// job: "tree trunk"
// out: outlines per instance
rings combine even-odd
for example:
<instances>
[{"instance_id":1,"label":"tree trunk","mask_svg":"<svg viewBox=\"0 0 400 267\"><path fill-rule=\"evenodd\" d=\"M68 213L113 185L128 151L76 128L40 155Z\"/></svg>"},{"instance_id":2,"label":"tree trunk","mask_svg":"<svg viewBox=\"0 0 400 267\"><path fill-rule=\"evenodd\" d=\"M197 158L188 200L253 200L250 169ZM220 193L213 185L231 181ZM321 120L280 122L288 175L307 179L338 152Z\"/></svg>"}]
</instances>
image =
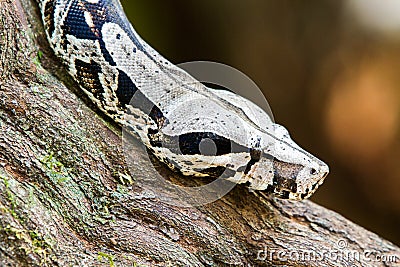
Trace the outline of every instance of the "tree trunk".
<instances>
[{"instance_id":1,"label":"tree trunk","mask_svg":"<svg viewBox=\"0 0 400 267\"><path fill-rule=\"evenodd\" d=\"M394 266L400 263L400 249L389 242L336 214L309 201L293 202L266 198L249 192L245 186L238 186L222 199L204 206L183 208L167 204L146 193L136 179L151 175L150 167L144 157L146 153L141 146L133 146L136 167L134 174L129 172L124 161L120 129L106 118L97 115L72 81L65 74L47 45L36 4L28 0L0 0L0 184L0 266L250 266ZM164 173L182 184L189 179L164 169Z\"/></svg>"}]
</instances>

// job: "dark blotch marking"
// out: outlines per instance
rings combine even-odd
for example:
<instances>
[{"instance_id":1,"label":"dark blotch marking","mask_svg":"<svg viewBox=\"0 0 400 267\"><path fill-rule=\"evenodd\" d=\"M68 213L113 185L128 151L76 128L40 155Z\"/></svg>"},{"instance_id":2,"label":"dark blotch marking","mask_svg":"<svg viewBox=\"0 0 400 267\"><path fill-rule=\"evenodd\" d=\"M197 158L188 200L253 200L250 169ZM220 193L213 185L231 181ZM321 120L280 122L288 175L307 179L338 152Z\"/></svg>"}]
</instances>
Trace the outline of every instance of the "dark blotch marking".
<instances>
[{"instance_id":1,"label":"dark blotch marking","mask_svg":"<svg viewBox=\"0 0 400 267\"><path fill-rule=\"evenodd\" d=\"M100 65L93 61L90 61L90 63L87 63L81 60L77 59L75 61L75 67L77 71L78 83L84 88L90 92L98 99L103 100L103 96L104 90L100 82L99 78L99 74L102 70Z\"/></svg>"},{"instance_id":2,"label":"dark blotch marking","mask_svg":"<svg viewBox=\"0 0 400 267\"><path fill-rule=\"evenodd\" d=\"M159 130L149 128L148 130L148 134L154 135L155 134L159 133Z\"/></svg>"},{"instance_id":3,"label":"dark blotch marking","mask_svg":"<svg viewBox=\"0 0 400 267\"><path fill-rule=\"evenodd\" d=\"M161 110L140 91L133 83L126 74L123 74L122 79L120 76L119 79L126 85L120 87L119 85L117 90L120 90L120 97L118 97L122 103L131 105L139 109L144 113L149 115L150 119L151 117L160 129L164 124L169 123L168 119L164 115ZM121 70L120 73L124 73Z\"/></svg>"},{"instance_id":4,"label":"dark blotch marking","mask_svg":"<svg viewBox=\"0 0 400 267\"><path fill-rule=\"evenodd\" d=\"M283 199L289 199L289 196L290 192L285 190L286 191L283 191L280 197Z\"/></svg>"},{"instance_id":5,"label":"dark blotch marking","mask_svg":"<svg viewBox=\"0 0 400 267\"><path fill-rule=\"evenodd\" d=\"M102 53L107 62L112 66L116 66L116 64L108 51L105 46L101 32L103 25L107 22L111 22L110 16L116 16L118 15L117 11L110 7L106 8L105 1L100 1L96 4L89 3L85 1L73 1L66 18L62 27L64 34L70 34L74 36L79 39L97 40L99 42ZM89 12L91 16L94 26L88 25L85 18L85 12ZM66 48L64 45L64 49Z\"/></svg>"},{"instance_id":6,"label":"dark blotch marking","mask_svg":"<svg viewBox=\"0 0 400 267\"><path fill-rule=\"evenodd\" d=\"M319 183L314 183L312 186L312 190L315 190L318 184Z\"/></svg>"},{"instance_id":7,"label":"dark blotch marking","mask_svg":"<svg viewBox=\"0 0 400 267\"><path fill-rule=\"evenodd\" d=\"M276 187L278 191L283 191L281 190L289 191L295 193L297 193L297 186L296 179L299 172L303 169L303 165L292 164L280 161L275 158L274 158L273 162L274 170L274 176L273 181L274 187Z\"/></svg>"},{"instance_id":8,"label":"dark blotch marking","mask_svg":"<svg viewBox=\"0 0 400 267\"><path fill-rule=\"evenodd\" d=\"M130 103L131 100L134 95L137 91L138 89L131 79L130 78L126 73L120 70L118 70L119 74L118 75L118 87L116 93L117 96L120 103L124 106Z\"/></svg>"},{"instance_id":9,"label":"dark blotch marking","mask_svg":"<svg viewBox=\"0 0 400 267\"><path fill-rule=\"evenodd\" d=\"M264 192L269 194L274 192L275 187L272 185L268 185L266 189L265 188Z\"/></svg>"},{"instance_id":10,"label":"dark blotch marking","mask_svg":"<svg viewBox=\"0 0 400 267\"><path fill-rule=\"evenodd\" d=\"M98 40L102 53L104 57L111 66L116 66L116 64L106 48L101 31L105 23L111 22L119 25L129 36L132 41L140 50L144 51L143 47L135 37L130 27L126 17L124 16L120 6L117 1L101 0L97 3L91 3L84 1L73 0L72 3L62 27L65 34L70 34L80 39ZM94 26L92 27L87 24L84 16L85 12L89 12L91 16Z\"/></svg>"},{"instance_id":11,"label":"dark blotch marking","mask_svg":"<svg viewBox=\"0 0 400 267\"><path fill-rule=\"evenodd\" d=\"M55 1L49 1L45 4L44 11L44 21L45 25L48 29L48 32L49 36L52 36L55 30L54 12L55 6Z\"/></svg>"},{"instance_id":12,"label":"dark blotch marking","mask_svg":"<svg viewBox=\"0 0 400 267\"><path fill-rule=\"evenodd\" d=\"M257 149L251 149L250 152L250 156L251 158L246 167L244 173L247 174L248 174L251 169L251 167L261 159L261 157L262 151Z\"/></svg>"},{"instance_id":13,"label":"dark blotch marking","mask_svg":"<svg viewBox=\"0 0 400 267\"><path fill-rule=\"evenodd\" d=\"M149 137L150 144L154 147L162 147L163 145L162 139L159 137L162 136L158 130L155 130L150 128L149 127L147 136Z\"/></svg>"},{"instance_id":14,"label":"dark blotch marking","mask_svg":"<svg viewBox=\"0 0 400 267\"><path fill-rule=\"evenodd\" d=\"M155 121L159 128L161 128L163 125L168 123L168 119L166 119L166 118L162 112L158 107L154 105L149 114L150 117Z\"/></svg>"},{"instance_id":15,"label":"dark blotch marking","mask_svg":"<svg viewBox=\"0 0 400 267\"><path fill-rule=\"evenodd\" d=\"M95 21L99 22L105 20L104 15L96 14L105 8L98 5L94 8L85 5L85 7L82 6L83 1L73 1L63 25L62 24L62 28L66 34L70 34L80 39L99 40L101 36L100 31L103 24L96 24ZM85 11L89 11L89 8L93 10L95 14L91 14L94 24L95 22L95 27L90 27L86 22L85 15Z\"/></svg>"},{"instance_id":16,"label":"dark blotch marking","mask_svg":"<svg viewBox=\"0 0 400 267\"><path fill-rule=\"evenodd\" d=\"M68 39L64 36L63 39L62 37L60 43L64 50L67 51L68 46L71 44Z\"/></svg>"}]
</instances>

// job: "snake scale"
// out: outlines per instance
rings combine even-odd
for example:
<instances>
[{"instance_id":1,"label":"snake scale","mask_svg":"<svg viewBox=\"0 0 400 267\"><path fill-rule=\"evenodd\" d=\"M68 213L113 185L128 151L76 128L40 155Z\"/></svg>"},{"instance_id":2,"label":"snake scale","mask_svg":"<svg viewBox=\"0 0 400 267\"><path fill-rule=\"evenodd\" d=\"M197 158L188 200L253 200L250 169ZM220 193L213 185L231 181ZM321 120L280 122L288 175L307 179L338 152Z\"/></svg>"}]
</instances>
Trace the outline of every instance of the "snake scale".
<instances>
[{"instance_id":1,"label":"snake scale","mask_svg":"<svg viewBox=\"0 0 400 267\"><path fill-rule=\"evenodd\" d=\"M38 0L48 41L55 54L63 63L72 77L100 110L119 124L128 128L137 135L146 147L160 160L173 169L190 176L217 176L224 172L224 178L237 183L247 183L250 189L263 191L287 199L300 200L310 197L324 180L329 171L328 165L298 146L290 137L287 130L283 126L273 123L268 115L260 108L248 100L227 90L212 89L199 82L187 73L171 63L141 39L129 22L118 0Z\"/></svg>"}]
</instances>

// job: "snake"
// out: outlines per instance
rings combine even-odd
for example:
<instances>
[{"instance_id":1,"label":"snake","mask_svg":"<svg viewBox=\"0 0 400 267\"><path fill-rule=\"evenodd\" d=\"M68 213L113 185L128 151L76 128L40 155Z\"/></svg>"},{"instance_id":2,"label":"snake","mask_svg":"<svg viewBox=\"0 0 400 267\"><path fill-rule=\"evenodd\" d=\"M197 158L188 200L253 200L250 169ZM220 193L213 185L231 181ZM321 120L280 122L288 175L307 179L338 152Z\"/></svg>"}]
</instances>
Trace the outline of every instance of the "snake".
<instances>
[{"instance_id":1,"label":"snake","mask_svg":"<svg viewBox=\"0 0 400 267\"><path fill-rule=\"evenodd\" d=\"M37 0L49 44L57 58L62 62L68 73L80 88L99 109L119 125L128 129L166 166L186 176L195 177L217 177L223 174L224 179L239 184L246 184L250 190L255 190L284 199L301 200L310 197L324 181L329 171L328 165L302 148L292 140L286 128L273 122L268 114L261 108L249 100L227 89L216 88L200 82L185 71L163 57L140 37L125 15L122 5L118 0Z\"/></svg>"}]
</instances>

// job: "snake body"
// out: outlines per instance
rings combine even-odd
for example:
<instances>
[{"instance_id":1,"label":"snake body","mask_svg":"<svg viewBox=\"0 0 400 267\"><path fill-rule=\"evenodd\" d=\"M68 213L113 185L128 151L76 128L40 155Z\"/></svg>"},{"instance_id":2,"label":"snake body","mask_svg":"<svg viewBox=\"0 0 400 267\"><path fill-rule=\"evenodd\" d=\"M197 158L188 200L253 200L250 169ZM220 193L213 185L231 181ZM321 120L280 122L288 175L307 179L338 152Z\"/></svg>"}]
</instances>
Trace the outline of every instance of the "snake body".
<instances>
[{"instance_id":1,"label":"snake body","mask_svg":"<svg viewBox=\"0 0 400 267\"><path fill-rule=\"evenodd\" d=\"M225 178L236 183L248 183L250 189L266 191L282 198L298 200L309 197L324 180L329 170L326 164L301 148L292 140L284 127L274 123L263 110L248 100L229 91L212 89L204 85L160 55L141 38L129 22L118 0L38 0L48 40L54 52L62 61L73 78L101 111L118 123L133 131L154 155L173 169L178 170L184 175L197 176L217 176L225 172Z\"/></svg>"}]
</instances>

